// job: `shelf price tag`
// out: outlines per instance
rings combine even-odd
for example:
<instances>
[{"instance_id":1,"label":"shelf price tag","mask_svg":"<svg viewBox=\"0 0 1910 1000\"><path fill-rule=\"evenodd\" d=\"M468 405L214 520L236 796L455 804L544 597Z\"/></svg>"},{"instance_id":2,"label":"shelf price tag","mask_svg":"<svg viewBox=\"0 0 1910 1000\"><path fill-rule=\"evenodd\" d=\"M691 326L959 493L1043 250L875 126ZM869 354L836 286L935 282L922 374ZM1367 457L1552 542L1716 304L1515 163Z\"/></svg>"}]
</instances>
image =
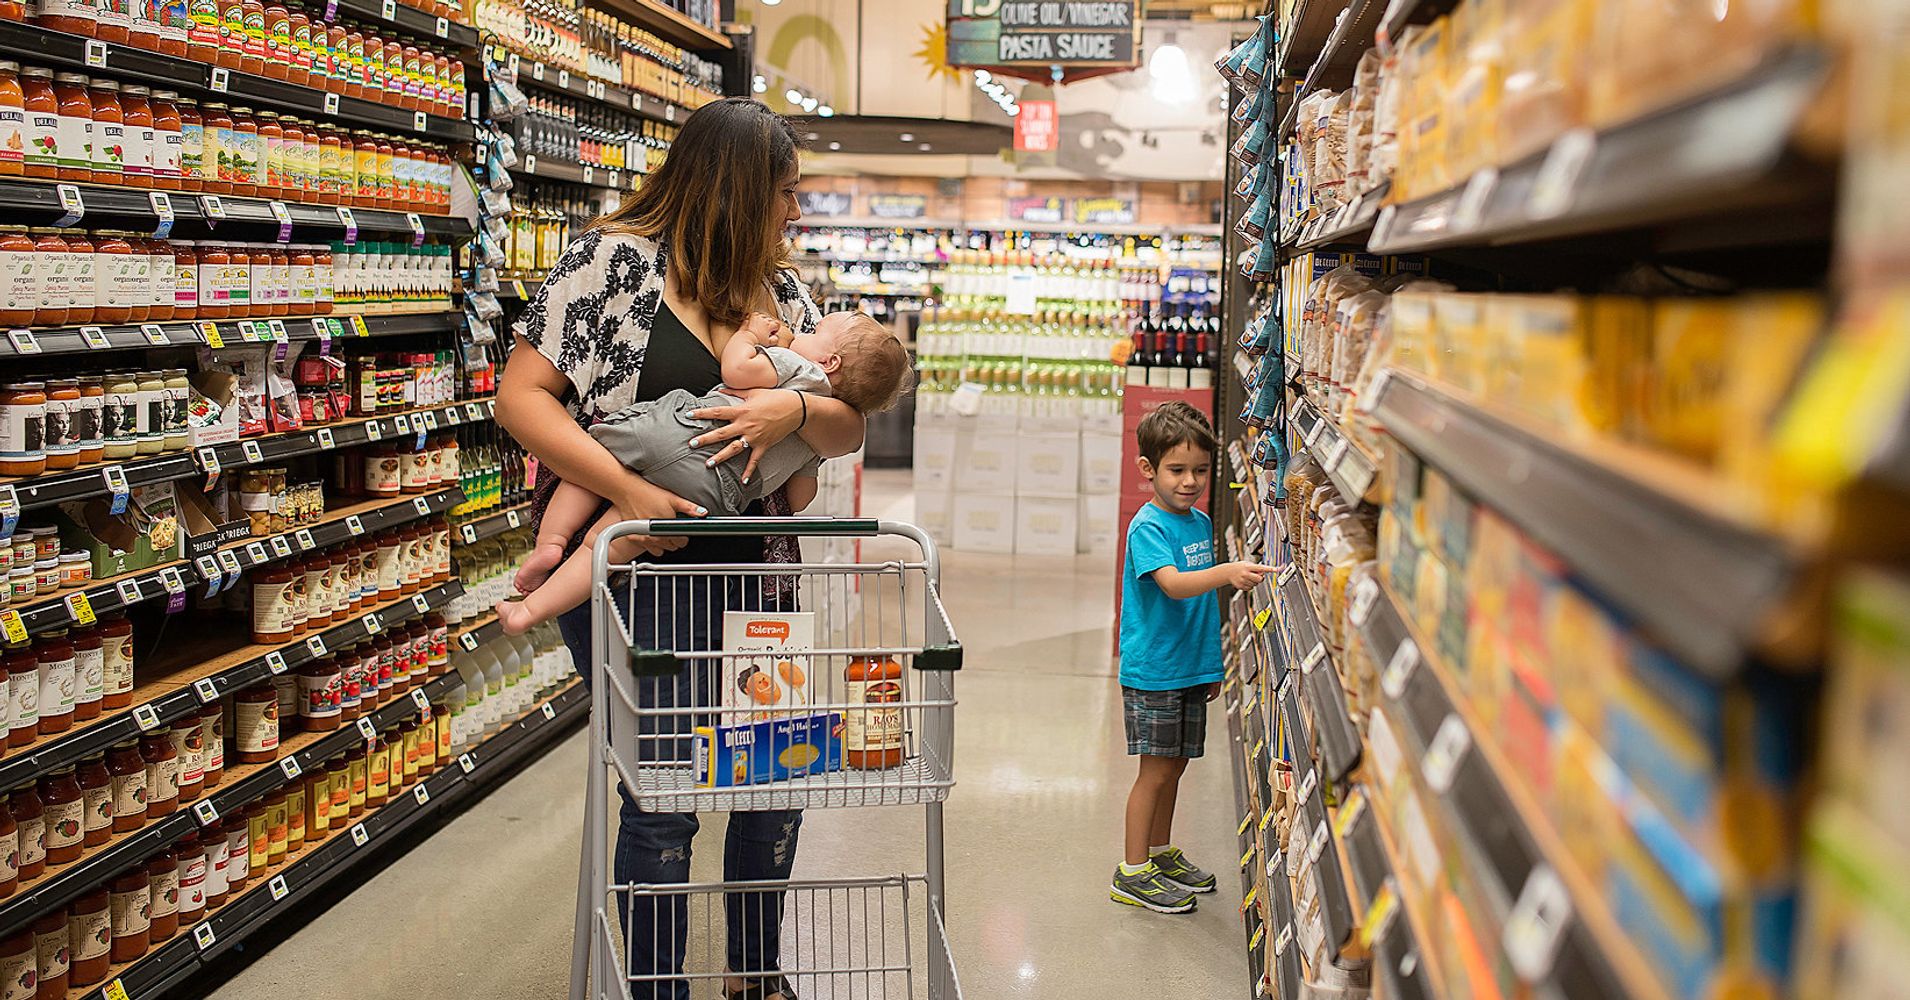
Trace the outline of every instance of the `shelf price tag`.
<instances>
[{"instance_id":1,"label":"shelf price tag","mask_svg":"<svg viewBox=\"0 0 1910 1000\"><path fill-rule=\"evenodd\" d=\"M337 217L345 232L344 244L352 245L357 242L359 234L358 226L351 208L341 207L336 208ZM333 98L337 95L327 95Z\"/></svg>"},{"instance_id":2,"label":"shelf price tag","mask_svg":"<svg viewBox=\"0 0 1910 1000\"><path fill-rule=\"evenodd\" d=\"M416 422L421 422L427 430L436 431L439 426L437 410L428 410L423 413L418 415Z\"/></svg>"},{"instance_id":3,"label":"shelf price tag","mask_svg":"<svg viewBox=\"0 0 1910 1000\"><path fill-rule=\"evenodd\" d=\"M152 346L170 346L169 336L162 325L154 323L142 324L140 329L147 342Z\"/></svg>"},{"instance_id":4,"label":"shelf price tag","mask_svg":"<svg viewBox=\"0 0 1910 1000\"><path fill-rule=\"evenodd\" d=\"M139 578L128 578L115 583L115 590L122 604L128 606L139 603L144 598Z\"/></svg>"},{"instance_id":5,"label":"shelf price tag","mask_svg":"<svg viewBox=\"0 0 1910 1000\"><path fill-rule=\"evenodd\" d=\"M417 247L423 244L425 237L425 228L420 215L415 212L406 212L407 221L413 233L413 246Z\"/></svg>"},{"instance_id":6,"label":"shelf price tag","mask_svg":"<svg viewBox=\"0 0 1910 1000\"><path fill-rule=\"evenodd\" d=\"M468 774L474 770L475 766L475 762L468 753L460 755L456 760L462 772Z\"/></svg>"},{"instance_id":7,"label":"shelf price tag","mask_svg":"<svg viewBox=\"0 0 1910 1000\"><path fill-rule=\"evenodd\" d=\"M428 710L430 706L429 698L421 688L414 688L410 693L411 700L420 710Z\"/></svg>"},{"instance_id":8,"label":"shelf price tag","mask_svg":"<svg viewBox=\"0 0 1910 1000\"><path fill-rule=\"evenodd\" d=\"M273 877L268 884L269 892L274 902L282 900L289 894L289 889L282 874Z\"/></svg>"},{"instance_id":9,"label":"shelf price tag","mask_svg":"<svg viewBox=\"0 0 1910 1000\"><path fill-rule=\"evenodd\" d=\"M1449 790L1456 771L1471 743L1470 731L1457 713L1449 713L1430 742L1422 761L1422 769L1429 787L1437 794L1443 795Z\"/></svg>"},{"instance_id":10,"label":"shelf price tag","mask_svg":"<svg viewBox=\"0 0 1910 1000\"><path fill-rule=\"evenodd\" d=\"M0 530L9 535L15 530L21 510L16 490L12 486L0 484Z\"/></svg>"},{"instance_id":11,"label":"shelf price tag","mask_svg":"<svg viewBox=\"0 0 1910 1000\"><path fill-rule=\"evenodd\" d=\"M216 684L210 677L197 680L193 686L194 692L203 704L210 704L218 700L219 694Z\"/></svg>"},{"instance_id":12,"label":"shelf price tag","mask_svg":"<svg viewBox=\"0 0 1910 1000\"><path fill-rule=\"evenodd\" d=\"M382 0L381 11L381 16L386 20L390 20L394 19L396 10L396 0Z\"/></svg>"},{"instance_id":13,"label":"shelf price tag","mask_svg":"<svg viewBox=\"0 0 1910 1000\"><path fill-rule=\"evenodd\" d=\"M411 424L409 416L405 414L398 414L392 418L392 424L395 430L401 434L407 434L411 432Z\"/></svg>"},{"instance_id":14,"label":"shelf price tag","mask_svg":"<svg viewBox=\"0 0 1910 1000\"><path fill-rule=\"evenodd\" d=\"M1337 473L1340 469L1351 448L1351 442L1349 438L1342 437L1337 440L1332 448L1328 453L1325 464L1327 468Z\"/></svg>"},{"instance_id":15,"label":"shelf price tag","mask_svg":"<svg viewBox=\"0 0 1910 1000\"><path fill-rule=\"evenodd\" d=\"M301 775L302 769L296 756L288 756L280 760L279 767L286 780L296 779Z\"/></svg>"},{"instance_id":16,"label":"shelf price tag","mask_svg":"<svg viewBox=\"0 0 1910 1000\"><path fill-rule=\"evenodd\" d=\"M362 823L352 825L350 829L350 836L355 846L363 846L368 842L369 836L368 832Z\"/></svg>"},{"instance_id":17,"label":"shelf price tag","mask_svg":"<svg viewBox=\"0 0 1910 1000\"><path fill-rule=\"evenodd\" d=\"M83 342L89 350L101 350L110 349L112 345L102 328L98 326L82 326L79 330Z\"/></svg>"},{"instance_id":18,"label":"shelf price tag","mask_svg":"<svg viewBox=\"0 0 1910 1000\"><path fill-rule=\"evenodd\" d=\"M541 713L545 720L553 720L555 716L555 710L551 703L545 702L540 707Z\"/></svg>"},{"instance_id":19,"label":"shelf price tag","mask_svg":"<svg viewBox=\"0 0 1910 1000\"><path fill-rule=\"evenodd\" d=\"M247 559L254 565L262 564L269 560L264 543L255 541L247 544L244 549Z\"/></svg>"},{"instance_id":20,"label":"shelf price tag","mask_svg":"<svg viewBox=\"0 0 1910 1000\"><path fill-rule=\"evenodd\" d=\"M459 644L466 652L473 651L478 647L479 643L474 633L467 632L462 634L458 637ZM14 616L16 621L18 617L17 612L7 612ZM24 629L22 629L22 635L24 636ZM15 641L25 641L23 639Z\"/></svg>"},{"instance_id":21,"label":"shelf price tag","mask_svg":"<svg viewBox=\"0 0 1910 1000\"><path fill-rule=\"evenodd\" d=\"M357 721L357 728L360 733L367 741L375 738L377 734L377 730L375 725L370 718L361 716Z\"/></svg>"},{"instance_id":22,"label":"shelf price tag","mask_svg":"<svg viewBox=\"0 0 1910 1000\"><path fill-rule=\"evenodd\" d=\"M545 65L540 61L532 63L532 77L535 81L542 82L545 76Z\"/></svg>"},{"instance_id":23,"label":"shelf price tag","mask_svg":"<svg viewBox=\"0 0 1910 1000\"><path fill-rule=\"evenodd\" d=\"M104 988L102 995L105 1000L131 1000L130 996L120 979L116 978Z\"/></svg>"},{"instance_id":24,"label":"shelf price tag","mask_svg":"<svg viewBox=\"0 0 1910 1000\"><path fill-rule=\"evenodd\" d=\"M383 428L380 420L375 419L365 423L364 428L368 440L373 441L381 440L383 436Z\"/></svg>"},{"instance_id":25,"label":"shelf price tag","mask_svg":"<svg viewBox=\"0 0 1910 1000\"><path fill-rule=\"evenodd\" d=\"M419 132L425 132L428 128L428 118L426 112L421 110L414 112L413 129Z\"/></svg>"},{"instance_id":26,"label":"shelf price tag","mask_svg":"<svg viewBox=\"0 0 1910 1000\"><path fill-rule=\"evenodd\" d=\"M81 626L89 626L95 623L97 619L88 595L84 592L76 592L66 597L64 601L65 606L71 618Z\"/></svg>"},{"instance_id":27,"label":"shelf price tag","mask_svg":"<svg viewBox=\"0 0 1910 1000\"><path fill-rule=\"evenodd\" d=\"M558 87L561 89L569 89L570 85L570 74L568 69L560 69L558 75Z\"/></svg>"},{"instance_id":28,"label":"shelf price tag","mask_svg":"<svg viewBox=\"0 0 1910 1000\"><path fill-rule=\"evenodd\" d=\"M220 328L216 322L206 321L197 325L204 343L215 349L223 348L224 343Z\"/></svg>"},{"instance_id":29,"label":"shelf price tag","mask_svg":"<svg viewBox=\"0 0 1910 1000\"><path fill-rule=\"evenodd\" d=\"M221 93L227 92L229 85L229 69L222 67L215 67L210 71L209 86L211 90Z\"/></svg>"},{"instance_id":30,"label":"shelf price tag","mask_svg":"<svg viewBox=\"0 0 1910 1000\"><path fill-rule=\"evenodd\" d=\"M428 803L430 798L427 786L421 783L414 787L413 796L417 803L422 806Z\"/></svg>"},{"instance_id":31,"label":"shelf price tag","mask_svg":"<svg viewBox=\"0 0 1910 1000\"><path fill-rule=\"evenodd\" d=\"M28 638L27 630L18 611L8 610L0 612L0 630L3 630L7 642L16 644L26 642Z\"/></svg>"},{"instance_id":32,"label":"shelf price tag","mask_svg":"<svg viewBox=\"0 0 1910 1000\"><path fill-rule=\"evenodd\" d=\"M1419 661L1419 653L1415 642L1411 638L1402 639L1381 675L1382 692L1390 699L1396 701L1400 698Z\"/></svg>"},{"instance_id":33,"label":"shelf price tag","mask_svg":"<svg viewBox=\"0 0 1910 1000\"><path fill-rule=\"evenodd\" d=\"M430 606L429 602L423 594L414 594L411 602L415 610L421 614L426 613L430 610Z\"/></svg>"},{"instance_id":34,"label":"shelf price tag","mask_svg":"<svg viewBox=\"0 0 1910 1000\"><path fill-rule=\"evenodd\" d=\"M305 643L306 648L314 657L324 657L327 653L327 648L322 636L315 635L308 638Z\"/></svg>"},{"instance_id":35,"label":"shelf price tag","mask_svg":"<svg viewBox=\"0 0 1910 1000\"><path fill-rule=\"evenodd\" d=\"M1272 614L1271 608L1263 608L1254 614L1252 621L1256 630L1264 630Z\"/></svg>"},{"instance_id":36,"label":"shelf price tag","mask_svg":"<svg viewBox=\"0 0 1910 1000\"><path fill-rule=\"evenodd\" d=\"M176 214L167 192L153 191L149 193L149 202L158 222L152 234L155 238L164 239L169 237L175 222Z\"/></svg>"},{"instance_id":37,"label":"shelf price tag","mask_svg":"<svg viewBox=\"0 0 1910 1000\"><path fill-rule=\"evenodd\" d=\"M225 574L230 576L236 580L243 568L239 562L236 554L230 550L221 550L215 554L218 564Z\"/></svg>"},{"instance_id":38,"label":"shelf price tag","mask_svg":"<svg viewBox=\"0 0 1910 1000\"><path fill-rule=\"evenodd\" d=\"M1303 675L1312 673L1327 656L1327 651L1322 643L1316 642L1302 662L1301 671Z\"/></svg>"},{"instance_id":39,"label":"shelf price tag","mask_svg":"<svg viewBox=\"0 0 1910 1000\"><path fill-rule=\"evenodd\" d=\"M350 324L355 335L361 338L365 338L371 335L364 316L355 314L350 317Z\"/></svg>"},{"instance_id":40,"label":"shelf price tag","mask_svg":"<svg viewBox=\"0 0 1910 1000\"><path fill-rule=\"evenodd\" d=\"M464 543L468 545L473 544L477 541L477 534L474 526L470 524L460 525L460 535Z\"/></svg>"},{"instance_id":41,"label":"shelf price tag","mask_svg":"<svg viewBox=\"0 0 1910 1000\"><path fill-rule=\"evenodd\" d=\"M148 732L158 727L160 723L156 711L151 704L143 704L136 707L132 713L135 724L141 732Z\"/></svg>"},{"instance_id":42,"label":"shelf price tag","mask_svg":"<svg viewBox=\"0 0 1910 1000\"><path fill-rule=\"evenodd\" d=\"M273 341L282 344L289 342L289 333L283 321L278 319L269 319L266 324Z\"/></svg>"},{"instance_id":43,"label":"shelf price tag","mask_svg":"<svg viewBox=\"0 0 1910 1000\"><path fill-rule=\"evenodd\" d=\"M1504 950L1515 971L1526 983L1542 982L1552 971L1558 948L1573 912L1569 897L1561 879L1549 865L1539 864L1531 870L1518 898L1508 915L1502 936Z\"/></svg>"},{"instance_id":44,"label":"shelf price tag","mask_svg":"<svg viewBox=\"0 0 1910 1000\"><path fill-rule=\"evenodd\" d=\"M328 450L334 449L336 445L335 437L329 428L321 428L315 433L316 440L321 449Z\"/></svg>"},{"instance_id":45,"label":"shelf price tag","mask_svg":"<svg viewBox=\"0 0 1910 1000\"><path fill-rule=\"evenodd\" d=\"M101 470L101 476L111 496L110 511L114 516L123 515L128 507L130 489L123 468L118 465L110 465Z\"/></svg>"},{"instance_id":46,"label":"shelf price tag","mask_svg":"<svg viewBox=\"0 0 1910 1000\"><path fill-rule=\"evenodd\" d=\"M301 528L294 533L294 539L301 551L308 551L315 547L315 541L309 529Z\"/></svg>"},{"instance_id":47,"label":"shelf price tag","mask_svg":"<svg viewBox=\"0 0 1910 1000\"><path fill-rule=\"evenodd\" d=\"M276 676L284 673L287 669L287 665L284 655L279 651L274 650L266 654L265 660L269 672Z\"/></svg>"},{"instance_id":48,"label":"shelf price tag","mask_svg":"<svg viewBox=\"0 0 1910 1000\"><path fill-rule=\"evenodd\" d=\"M1596 134L1588 128L1579 128L1561 135L1553 144L1535 178L1526 206L1526 214L1533 219L1549 219L1565 214L1570 208L1577 192L1578 183L1596 148Z\"/></svg>"},{"instance_id":49,"label":"shelf price tag","mask_svg":"<svg viewBox=\"0 0 1910 1000\"><path fill-rule=\"evenodd\" d=\"M31 330L23 328L17 328L8 330L8 338L12 343L16 353L23 355L33 355L41 353L42 349Z\"/></svg>"},{"instance_id":50,"label":"shelf price tag","mask_svg":"<svg viewBox=\"0 0 1910 1000\"><path fill-rule=\"evenodd\" d=\"M292 553L291 544L284 535L274 535L270 540L270 547L274 555L280 558L288 558Z\"/></svg>"},{"instance_id":51,"label":"shelf price tag","mask_svg":"<svg viewBox=\"0 0 1910 1000\"><path fill-rule=\"evenodd\" d=\"M284 202L273 200L268 203L268 207L279 225L277 242L282 243L289 242L292 230L292 219L288 208Z\"/></svg>"},{"instance_id":52,"label":"shelf price tag","mask_svg":"<svg viewBox=\"0 0 1910 1000\"><path fill-rule=\"evenodd\" d=\"M521 523L519 512L514 509L506 512L505 516L508 527L514 529L520 527Z\"/></svg>"},{"instance_id":53,"label":"shelf price tag","mask_svg":"<svg viewBox=\"0 0 1910 1000\"><path fill-rule=\"evenodd\" d=\"M339 95L335 93L327 93L324 98L323 107L324 114L335 116L339 113Z\"/></svg>"},{"instance_id":54,"label":"shelf price tag","mask_svg":"<svg viewBox=\"0 0 1910 1000\"><path fill-rule=\"evenodd\" d=\"M208 826L217 822L219 818L219 813L213 802L209 799L203 799L193 805L193 815L202 826Z\"/></svg>"},{"instance_id":55,"label":"shelf price tag","mask_svg":"<svg viewBox=\"0 0 1910 1000\"><path fill-rule=\"evenodd\" d=\"M1363 627L1370 618L1374 606L1379 596L1379 584L1371 577L1363 577L1355 589L1349 611L1350 620L1355 627Z\"/></svg>"},{"instance_id":56,"label":"shelf price tag","mask_svg":"<svg viewBox=\"0 0 1910 1000\"><path fill-rule=\"evenodd\" d=\"M449 21L444 17L437 17L434 26L434 34L441 39L448 37Z\"/></svg>"},{"instance_id":57,"label":"shelf price tag","mask_svg":"<svg viewBox=\"0 0 1910 1000\"><path fill-rule=\"evenodd\" d=\"M585 164L582 168L582 183L586 185L590 185L594 184L594 169L592 165Z\"/></svg>"},{"instance_id":58,"label":"shelf price tag","mask_svg":"<svg viewBox=\"0 0 1910 1000\"><path fill-rule=\"evenodd\" d=\"M482 409L477 402L470 402L465 405L466 420L475 421L482 419Z\"/></svg>"},{"instance_id":59,"label":"shelf price tag","mask_svg":"<svg viewBox=\"0 0 1910 1000\"><path fill-rule=\"evenodd\" d=\"M383 621L376 612L368 612L361 621L368 635L376 635L383 631Z\"/></svg>"},{"instance_id":60,"label":"shelf price tag","mask_svg":"<svg viewBox=\"0 0 1910 1000\"><path fill-rule=\"evenodd\" d=\"M1451 217L1451 232L1458 234L1469 233L1477 229L1482 221L1486 205L1497 185L1500 175L1496 168L1488 167L1476 171L1468 182Z\"/></svg>"},{"instance_id":61,"label":"shelf price tag","mask_svg":"<svg viewBox=\"0 0 1910 1000\"><path fill-rule=\"evenodd\" d=\"M59 201L65 214L53 224L57 227L69 227L80 221L85 216L85 207L80 190L75 184L59 184L56 189Z\"/></svg>"},{"instance_id":62,"label":"shelf price tag","mask_svg":"<svg viewBox=\"0 0 1910 1000\"><path fill-rule=\"evenodd\" d=\"M257 464L264 461L261 445L255 440L241 441L241 451L246 462L250 464Z\"/></svg>"},{"instance_id":63,"label":"shelf price tag","mask_svg":"<svg viewBox=\"0 0 1910 1000\"><path fill-rule=\"evenodd\" d=\"M524 157L523 171L534 175L537 171L537 159L535 154L526 154Z\"/></svg>"},{"instance_id":64,"label":"shelf price tag","mask_svg":"<svg viewBox=\"0 0 1910 1000\"><path fill-rule=\"evenodd\" d=\"M665 105L665 114L666 122L674 123L676 116L676 109L675 105Z\"/></svg>"},{"instance_id":65,"label":"shelf price tag","mask_svg":"<svg viewBox=\"0 0 1910 1000\"><path fill-rule=\"evenodd\" d=\"M198 950L203 951L208 950L218 939L209 921L203 921L194 927L193 938Z\"/></svg>"},{"instance_id":66,"label":"shelf price tag","mask_svg":"<svg viewBox=\"0 0 1910 1000\"><path fill-rule=\"evenodd\" d=\"M362 535L365 530L361 520L358 515L348 515L345 520L348 531L350 535L355 536Z\"/></svg>"}]
</instances>

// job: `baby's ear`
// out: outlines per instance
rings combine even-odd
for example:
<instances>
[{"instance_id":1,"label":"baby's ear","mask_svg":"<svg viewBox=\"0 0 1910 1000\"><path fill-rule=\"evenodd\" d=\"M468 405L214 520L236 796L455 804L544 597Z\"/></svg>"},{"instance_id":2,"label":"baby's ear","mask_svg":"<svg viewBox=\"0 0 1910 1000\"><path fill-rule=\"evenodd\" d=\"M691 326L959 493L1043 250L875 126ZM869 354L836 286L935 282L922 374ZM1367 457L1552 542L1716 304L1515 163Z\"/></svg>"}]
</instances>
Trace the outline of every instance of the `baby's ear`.
<instances>
[{"instance_id":1,"label":"baby's ear","mask_svg":"<svg viewBox=\"0 0 1910 1000\"><path fill-rule=\"evenodd\" d=\"M833 374L841 368L843 361L841 354L831 354L822 365L825 373Z\"/></svg>"}]
</instances>

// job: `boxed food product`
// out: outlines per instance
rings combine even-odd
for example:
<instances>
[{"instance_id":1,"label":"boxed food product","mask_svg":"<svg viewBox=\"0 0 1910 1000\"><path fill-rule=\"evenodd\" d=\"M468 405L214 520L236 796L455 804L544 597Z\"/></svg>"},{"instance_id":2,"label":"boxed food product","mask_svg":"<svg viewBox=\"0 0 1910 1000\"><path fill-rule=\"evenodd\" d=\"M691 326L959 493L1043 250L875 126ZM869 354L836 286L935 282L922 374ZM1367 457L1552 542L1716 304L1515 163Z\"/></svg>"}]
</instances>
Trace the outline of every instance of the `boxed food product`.
<instances>
[{"instance_id":1,"label":"boxed food product","mask_svg":"<svg viewBox=\"0 0 1910 1000\"><path fill-rule=\"evenodd\" d=\"M842 766L842 716L838 713L816 713L780 717L732 724L698 727L693 734L692 749L697 787L730 787L780 781L839 771Z\"/></svg>"},{"instance_id":2,"label":"boxed food product","mask_svg":"<svg viewBox=\"0 0 1910 1000\"><path fill-rule=\"evenodd\" d=\"M1591 0L1526 0L1511 7L1506 16L1498 139L1500 163L1514 163L1547 147L1557 136L1584 123L1588 44L1596 4Z\"/></svg>"},{"instance_id":3,"label":"boxed food product","mask_svg":"<svg viewBox=\"0 0 1910 1000\"><path fill-rule=\"evenodd\" d=\"M1667 299L1653 303L1650 380L1644 415L1646 441L1700 462L1709 463L1716 455L1724 424L1724 386L1729 382L1736 304L1730 299Z\"/></svg>"},{"instance_id":4,"label":"boxed food product","mask_svg":"<svg viewBox=\"0 0 1910 1000\"><path fill-rule=\"evenodd\" d=\"M1442 17L1406 42L1402 73L1411 83L1401 109L1399 160L1393 194L1395 201L1409 200L1447 188L1452 183L1446 157L1446 112L1449 54L1448 18Z\"/></svg>"},{"instance_id":5,"label":"boxed food product","mask_svg":"<svg viewBox=\"0 0 1910 1000\"><path fill-rule=\"evenodd\" d=\"M1651 312L1645 300L1616 296L1597 296L1590 301L1587 315L1588 327L1586 391L1578 401L1580 420L1590 430L1622 436L1636 436L1645 404L1651 361Z\"/></svg>"},{"instance_id":6,"label":"boxed food product","mask_svg":"<svg viewBox=\"0 0 1910 1000\"><path fill-rule=\"evenodd\" d=\"M759 656L728 656L723 658L719 700L728 722L779 717L808 704L810 660L802 654L816 646L814 612L773 612L725 611L721 646L726 653L763 653Z\"/></svg>"},{"instance_id":7,"label":"boxed food product","mask_svg":"<svg viewBox=\"0 0 1910 1000\"><path fill-rule=\"evenodd\" d=\"M1446 105L1446 168L1453 183L1462 183L1478 169L1497 163L1499 106L1501 98L1507 0L1470 0L1453 11L1450 24L1450 82Z\"/></svg>"}]
</instances>

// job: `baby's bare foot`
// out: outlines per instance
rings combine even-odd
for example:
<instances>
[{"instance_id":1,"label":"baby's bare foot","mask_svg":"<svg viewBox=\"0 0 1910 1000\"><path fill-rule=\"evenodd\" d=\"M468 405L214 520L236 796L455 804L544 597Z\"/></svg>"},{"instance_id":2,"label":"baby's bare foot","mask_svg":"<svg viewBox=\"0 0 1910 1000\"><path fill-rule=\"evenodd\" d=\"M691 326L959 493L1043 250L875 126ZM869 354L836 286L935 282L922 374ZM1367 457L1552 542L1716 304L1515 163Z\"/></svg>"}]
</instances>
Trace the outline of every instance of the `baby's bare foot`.
<instances>
[{"instance_id":1,"label":"baby's bare foot","mask_svg":"<svg viewBox=\"0 0 1910 1000\"><path fill-rule=\"evenodd\" d=\"M494 608L504 633L508 635L519 635L528 631L539 623L536 614L522 601L506 600L497 603Z\"/></svg>"},{"instance_id":2,"label":"baby's bare foot","mask_svg":"<svg viewBox=\"0 0 1910 1000\"><path fill-rule=\"evenodd\" d=\"M526 557L513 579L513 585L519 593L528 594L542 585L563 559L563 547L561 543L553 541L537 544Z\"/></svg>"}]
</instances>

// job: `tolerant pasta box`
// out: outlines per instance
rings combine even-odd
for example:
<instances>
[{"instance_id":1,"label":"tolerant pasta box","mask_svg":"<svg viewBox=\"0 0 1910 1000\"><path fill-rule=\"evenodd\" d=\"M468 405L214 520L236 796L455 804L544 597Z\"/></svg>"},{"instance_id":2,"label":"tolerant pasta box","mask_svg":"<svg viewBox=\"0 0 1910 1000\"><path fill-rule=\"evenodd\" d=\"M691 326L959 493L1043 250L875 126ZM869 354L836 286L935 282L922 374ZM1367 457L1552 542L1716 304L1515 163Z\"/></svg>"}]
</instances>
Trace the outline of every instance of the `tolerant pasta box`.
<instances>
[{"instance_id":1,"label":"tolerant pasta box","mask_svg":"<svg viewBox=\"0 0 1910 1000\"><path fill-rule=\"evenodd\" d=\"M769 612L725 611L722 648L725 653L763 653L759 656L726 656L721 660L718 706L723 709L723 723L732 724L782 717L808 706L808 681L809 657L797 654L813 649L815 628L813 612Z\"/></svg>"}]
</instances>

